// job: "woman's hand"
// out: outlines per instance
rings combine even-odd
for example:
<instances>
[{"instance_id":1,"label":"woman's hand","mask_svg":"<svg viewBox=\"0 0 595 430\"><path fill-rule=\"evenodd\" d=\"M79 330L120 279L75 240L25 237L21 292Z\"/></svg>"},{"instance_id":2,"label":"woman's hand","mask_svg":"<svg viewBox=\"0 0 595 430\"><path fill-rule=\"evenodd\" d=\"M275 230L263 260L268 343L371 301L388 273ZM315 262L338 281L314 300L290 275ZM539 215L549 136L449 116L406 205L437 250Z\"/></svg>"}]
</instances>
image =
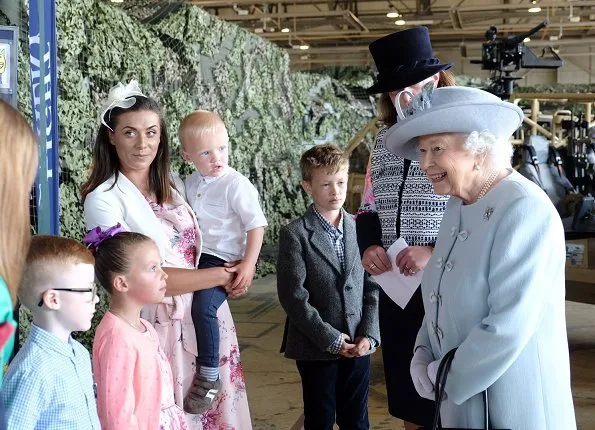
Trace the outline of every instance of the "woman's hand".
<instances>
[{"instance_id":1,"label":"woman's hand","mask_svg":"<svg viewBox=\"0 0 595 430\"><path fill-rule=\"evenodd\" d=\"M399 269L400 273L406 276L412 276L421 270L424 270L433 252L433 248L429 246L411 246L399 252L399 253L396 257L396 264Z\"/></svg>"},{"instance_id":2,"label":"woman's hand","mask_svg":"<svg viewBox=\"0 0 595 430\"><path fill-rule=\"evenodd\" d=\"M235 270L235 278L230 285L230 290L246 290L250 287L254 277L256 270L256 266L246 261L241 261L233 267Z\"/></svg>"},{"instance_id":3,"label":"woman's hand","mask_svg":"<svg viewBox=\"0 0 595 430\"><path fill-rule=\"evenodd\" d=\"M427 367L427 374L434 387L435 392L439 388L436 386L436 382L438 370L441 360L435 360L430 363ZM441 400L446 400L448 397L446 393L447 392L443 392L443 396L442 396Z\"/></svg>"},{"instance_id":4,"label":"woman's hand","mask_svg":"<svg viewBox=\"0 0 595 430\"><path fill-rule=\"evenodd\" d=\"M428 374L428 367L434 360L432 354L424 347L418 347L415 352L410 365L410 372L415 389L420 396L429 400L435 400L434 385Z\"/></svg>"},{"instance_id":5,"label":"woman's hand","mask_svg":"<svg viewBox=\"0 0 595 430\"><path fill-rule=\"evenodd\" d=\"M224 269L227 278L226 282L222 283L225 289L228 294L228 298L233 299L241 297L247 294L248 288L252 281L254 275L253 273L248 286L244 287L242 283L238 283L238 271L242 269L242 260L238 260L226 263L225 262Z\"/></svg>"},{"instance_id":6,"label":"woman's hand","mask_svg":"<svg viewBox=\"0 0 595 430\"><path fill-rule=\"evenodd\" d=\"M389 258L386 252L382 246L376 245L372 245L365 250L362 259L362 264L365 270L372 275L379 275L387 271L392 270L392 266Z\"/></svg>"},{"instance_id":7,"label":"woman's hand","mask_svg":"<svg viewBox=\"0 0 595 430\"><path fill-rule=\"evenodd\" d=\"M242 260L235 260L233 261L232 261L224 263L224 267L229 268L235 267L236 266L241 263Z\"/></svg>"}]
</instances>

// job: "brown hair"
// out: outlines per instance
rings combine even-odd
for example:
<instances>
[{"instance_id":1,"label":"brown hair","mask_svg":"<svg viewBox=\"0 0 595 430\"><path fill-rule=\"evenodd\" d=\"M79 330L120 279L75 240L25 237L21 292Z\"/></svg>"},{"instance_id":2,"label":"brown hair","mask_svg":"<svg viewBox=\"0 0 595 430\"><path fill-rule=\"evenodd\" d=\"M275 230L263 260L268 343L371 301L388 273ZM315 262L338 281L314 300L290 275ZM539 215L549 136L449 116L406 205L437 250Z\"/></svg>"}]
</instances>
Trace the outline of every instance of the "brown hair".
<instances>
[{"instance_id":1,"label":"brown hair","mask_svg":"<svg viewBox=\"0 0 595 430\"><path fill-rule=\"evenodd\" d=\"M186 116L180 124L178 134L182 148L183 150L189 139L194 138L199 139L206 135L215 133L220 130L224 130L227 137L227 131L221 118L217 113L204 110L198 110Z\"/></svg>"},{"instance_id":2,"label":"brown hair","mask_svg":"<svg viewBox=\"0 0 595 430\"><path fill-rule=\"evenodd\" d=\"M142 243L149 242L153 242L151 238L140 233L132 232L122 232L102 241L97 248L95 255L95 275L98 282L108 293L112 294L112 283L115 276L121 274L128 274L131 268L135 247Z\"/></svg>"},{"instance_id":3,"label":"brown hair","mask_svg":"<svg viewBox=\"0 0 595 430\"><path fill-rule=\"evenodd\" d=\"M311 181L312 179L314 170L319 169L324 169L327 173L332 174L336 173L342 169L349 167L349 159L339 147L333 144L321 144L315 146L304 152L300 160L300 167L303 181Z\"/></svg>"},{"instance_id":4,"label":"brown hair","mask_svg":"<svg viewBox=\"0 0 595 430\"><path fill-rule=\"evenodd\" d=\"M150 98L141 96L135 96L136 100L135 104L129 108L125 109L118 107L106 112L104 119L111 129L115 130L119 116L124 113L150 111L155 112L160 117L160 141L156 156L150 167L149 176L149 190L155 193L158 205L171 200L171 189L174 185L170 178L170 155L168 135L162 112L156 101ZM112 176L115 175L117 182L120 166L120 162L115 147L111 143L109 139L110 130L102 123L99 128L94 148L91 172L88 180L80 188L83 202L87 195Z\"/></svg>"},{"instance_id":5,"label":"brown hair","mask_svg":"<svg viewBox=\"0 0 595 430\"><path fill-rule=\"evenodd\" d=\"M36 301L39 300L40 288L51 283L64 272L65 267L80 264L94 264L94 257L87 247L80 242L70 238L46 235L37 235L32 238L30 247L26 259L26 264L23 276L19 287L18 294L20 299L27 308L32 309Z\"/></svg>"},{"instance_id":6,"label":"brown hair","mask_svg":"<svg viewBox=\"0 0 595 430\"><path fill-rule=\"evenodd\" d=\"M389 93L382 93L379 98L377 108L378 113L377 115L379 120L387 127L394 125L397 121L397 116L395 108L390 98ZM449 70L443 70L439 72L438 87L455 86L456 82L454 75Z\"/></svg>"},{"instance_id":7,"label":"brown hair","mask_svg":"<svg viewBox=\"0 0 595 430\"><path fill-rule=\"evenodd\" d=\"M36 136L21 114L8 104L0 100L0 202L3 212L0 221L0 275L5 281L14 304L16 300L16 292L20 282L28 248L30 243L31 233L29 210L29 198L38 163L38 153Z\"/></svg>"}]
</instances>

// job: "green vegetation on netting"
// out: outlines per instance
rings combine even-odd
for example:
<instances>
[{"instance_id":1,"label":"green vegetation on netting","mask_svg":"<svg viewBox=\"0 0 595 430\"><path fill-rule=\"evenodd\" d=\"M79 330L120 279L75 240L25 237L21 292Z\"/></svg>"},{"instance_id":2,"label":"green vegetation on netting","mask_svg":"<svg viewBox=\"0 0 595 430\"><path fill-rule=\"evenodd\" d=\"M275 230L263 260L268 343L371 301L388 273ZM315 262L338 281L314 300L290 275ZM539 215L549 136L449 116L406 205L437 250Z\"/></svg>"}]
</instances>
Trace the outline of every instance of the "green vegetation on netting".
<instances>
[{"instance_id":1,"label":"green vegetation on netting","mask_svg":"<svg viewBox=\"0 0 595 430\"><path fill-rule=\"evenodd\" d=\"M259 191L262 205L269 224L265 236L265 245L274 246L281 226L303 213L309 201L299 185L298 161L302 152L315 143L332 141L344 147L357 131L373 117L372 103L355 99L345 84L322 74L290 73L288 56L284 50L238 27L208 14L197 6L181 5L168 9L168 13L160 13L166 2L124 2L121 7L99 0L57 0L60 143L60 207L61 235L80 239L85 231L79 190L88 173L98 120L98 110L110 87L117 82L138 79L145 93L158 101L163 109L171 142L174 170L183 174L193 171L190 165L184 164L178 152L177 126L182 118L195 109L217 110L227 125L231 141L231 166L250 178ZM31 119L28 48L24 39L19 56L19 109ZM259 275L274 272L274 259L268 258L259 263ZM107 307L107 296L103 295L93 328ZM78 337L88 348L91 344L94 329ZM28 319L24 311L21 320L22 329L27 333Z\"/></svg>"}]
</instances>

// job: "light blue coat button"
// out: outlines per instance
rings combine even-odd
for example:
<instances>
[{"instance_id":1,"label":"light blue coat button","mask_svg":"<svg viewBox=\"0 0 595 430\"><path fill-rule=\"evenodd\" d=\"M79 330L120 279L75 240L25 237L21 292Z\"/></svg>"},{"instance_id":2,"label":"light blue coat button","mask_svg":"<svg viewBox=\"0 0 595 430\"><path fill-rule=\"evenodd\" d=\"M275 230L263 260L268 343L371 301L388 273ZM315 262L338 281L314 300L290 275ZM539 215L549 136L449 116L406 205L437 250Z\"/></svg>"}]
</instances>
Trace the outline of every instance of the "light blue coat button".
<instances>
[{"instance_id":1,"label":"light blue coat button","mask_svg":"<svg viewBox=\"0 0 595 430\"><path fill-rule=\"evenodd\" d=\"M469 235L467 231L466 230L462 230L462 231L458 233L458 239L461 241L465 241L468 237Z\"/></svg>"},{"instance_id":2,"label":"light blue coat button","mask_svg":"<svg viewBox=\"0 0 595 430\"><path fill-rule=\"evenodd\" d=\"M445 269L450 272L453 269L454 265L455 264L450 261L448 261L445 265Z\"/></svg>"},{"instance_id":3,"label":"light blue coat button","mask_svg":"<svg viewBox=\"0 0 595 430\"><path fill-rule=\"evenodd\" d=\"M432 291L430 294L429 298L431 303L438 303L440 306L442 302L442 300L441 296L439 293Z\"/></svg>"}]
</instances>

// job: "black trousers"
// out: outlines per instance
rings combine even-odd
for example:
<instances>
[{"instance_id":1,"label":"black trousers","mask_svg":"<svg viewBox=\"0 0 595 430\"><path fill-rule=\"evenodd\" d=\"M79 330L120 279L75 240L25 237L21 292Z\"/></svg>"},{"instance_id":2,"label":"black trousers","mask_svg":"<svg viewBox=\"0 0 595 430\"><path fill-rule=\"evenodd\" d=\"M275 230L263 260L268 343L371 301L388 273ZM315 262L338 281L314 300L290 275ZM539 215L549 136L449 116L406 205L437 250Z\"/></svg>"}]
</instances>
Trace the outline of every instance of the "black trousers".
<instances>
[{"instance_id":1,"label":"black trousers","mask_svg":"<svg viewBox=\"0 0 595 430\"><path fill-rule=\"evenodd\" d=\"M301 377L303 392L304 414L304 430L332 430L335 420L341 430L369 430L368 407L368 397L370 377L370 355L362 357L354 358L341 358L337 360L319 361L295 361Z\"/></svg>"},{"instance_id":2,"label":"black trousers","mask_svg":"<svg viewBox=\"0 0 595 430\"><path fill-rule=\"evenodd\" d=\"M394 417L420 425L431 427L434 414L434 402L420 397L413 384L410 374L410 363L413 356L413 350L418 332L421 326L424 314L424 309L420 286L414 294L406 307L402 309L391 300L384 292L380 290L379 307L379 324L382 343L382 351L389 412Z\"/></svg>"}]
</instances>

